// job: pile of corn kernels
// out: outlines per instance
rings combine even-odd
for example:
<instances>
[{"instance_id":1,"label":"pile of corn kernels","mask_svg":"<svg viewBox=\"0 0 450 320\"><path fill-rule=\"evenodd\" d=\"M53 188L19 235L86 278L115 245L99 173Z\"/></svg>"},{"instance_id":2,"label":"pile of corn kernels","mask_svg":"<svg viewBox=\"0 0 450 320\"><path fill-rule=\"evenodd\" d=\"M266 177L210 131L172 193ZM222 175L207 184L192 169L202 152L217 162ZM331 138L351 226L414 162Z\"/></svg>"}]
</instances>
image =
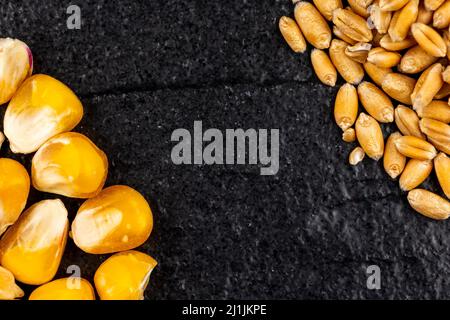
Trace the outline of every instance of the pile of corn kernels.
<instances>
[{"instance_id":1,"label":"pile of corn kernels","mask_svg":"<svg viewBox=\"0 0 450 320\"><path fill-rule=\"evenodd\" d=\"M72 131L83 118L83 106L72 90L58 80L47 75L32 75L33 60L30 48L20 40L0 39L0 104L9 103L4 118L4 135L0 133L0 145L7 137L12 152L22 154L34 154L32 160L31 179L23 165L12 159L0 158L0 299L15 299L23 297L24 293L16 282L38 286L30 295L29 300L94 300L96 296L93 286L86 279L71 277L53 280L58 270L69 234L78 248L89 254L114 254L102 263L95 273L94 282L97 294L101 300L135 300L142 299L152 271L158 263L151 257L133 249L143 244L149 237L153 227L153 217L148 203L140 193L128 186L118 185L103 189L108 174L108 158L87 136ZM31 185L39 191L71 198L87 199L80 207L69 229L68 213L62 200L58 199L44 200L32 205L22 213L26 205Z\"/></svg>"},{"instance_id":2,"label":"pile of corn kernels","mask_svg":"<svg viewBox=\"0 0 450 320\"><path fill-rule=\"evenodd\" d=\"M382 158L385 171L393 179L399 178L400 188L408 193L408 201L415 210L428 217L440 220L450 217L450 202L442 196L419 187L434 170L445 197L450 198L450 92L450 0L348 0L346 4L339 0L314 0L310 2L295 0L294 19L285 16L280 19L279 26L281 33L294 52L303 53L307 48L307 42L315 48L311 52L311 62L317 76L321 82L329 86L335 86L338 74L347 82L339 88L334 107L334 115L337 125L343 130L343 140L347 142L357 141L359 145L349 155L349 163L356 166L366 155L377 161ZM381 124L394 122L399 130L393 133L384 141ZM365 109L359 114L359 103ZM368 81L364 81L365 72L368 76Z\"/></svg>"}]
</instances>

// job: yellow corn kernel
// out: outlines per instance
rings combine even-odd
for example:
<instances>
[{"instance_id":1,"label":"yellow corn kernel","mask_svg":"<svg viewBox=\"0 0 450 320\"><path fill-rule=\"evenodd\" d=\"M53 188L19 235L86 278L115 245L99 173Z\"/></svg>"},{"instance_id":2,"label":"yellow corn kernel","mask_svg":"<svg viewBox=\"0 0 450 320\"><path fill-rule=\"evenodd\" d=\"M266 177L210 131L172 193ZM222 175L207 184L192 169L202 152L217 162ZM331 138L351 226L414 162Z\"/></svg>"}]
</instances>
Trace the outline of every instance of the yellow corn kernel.
<instances>
[{"instance_id":1,"label":"yellow corn kernel","mask_svg":"<svg viewBox=\"0 0 450 320\"><path fill-rule=\"evenodd\" d=\"M438 180L446 196L450 199L450 159L447 155L443 153L439 153L437 157L434 160L435 169Z\"/></svg>"},{"instance_id":2,"label":"yellow corn kernel","mask_svg":"<svg viewBox=\"0 0 450 320\"><path fill-rule=\"evenodd\" d=\"M57 135L46 142L38 151L34 156L32 162L32 181L33 185L37 190L61 195L74 198L89 198L98 194L103 187L107 176L108 168L108 161L106 155L92 141L82 134L71 132Z\"/></svg>"},{"instance_id":3,"label":"yellow corn kernel","mask_svg":"<svg viewBox=\"0 0 450 320\"><path fill-rule=\"evenodd\" d=\"M72 130L81 120L83 115L83 108L81 103L72 91L65 85L59 81L47 75L35 75L25 80L10 102L7 109L4 120L4 130L5 134L9 140L11 149L14 153L31 153L35 151L50 138L60 133Z\"/></svg>"},{"instance_id":4,"label":"yellow corn kernel","mask_svg":"<svg viewBox=\"0 0 450 320\"><path fill-rule=\"evenodd\" d=\"M383 80L381 84L383 91L387 93L392 98L406 104L410 105L412 104L411 95L414 89L416 84L416 80L400 73L393 73L393 72L386 75Z\"/></svg>"},{"instance_id":5,"label":"yellow corn kernel","mask_svg":"<svg viewBox=\"0 0 450 320\"><path fill-rule=\"evenodd\" d=\"M102 263L96 272L94 278L95 285L98 294L101 300L142 300L144 297L144 292L148 284L150 275L157 263L153 258L143 253L135 251L128 251L115 254Z\"/></svg>"},{"instance_id":6,"label":"yellow corn kernel","mask_svg":"<svg viewBox=\"0 0 450 320\"><path fill-rule=\"evenodd\" d=\"M395 109L395 122L397 126L403 135L410 136L415 136L419 138L425 139L424 135L421 131L419 125L420 120L417 114L413 110L408 107L400 105Z\"/></svg>"},{"instance_id":7,"label":"yellow corn kernel","mask_svg":"<svg viewBox=\"0 0 450 320\"><path fill-rule=\"evenodd\" d=\"M32 206L23 213L15 224L8 229L0 241L0 264L12 272L17 280L24 283L34 285L38 285L51 281L57 271L66 244L69 220L67 219L68 213L62 201L58 200L44 200Z\"/></svg>"},{"instance_id":8,"label":"yellow corn kernel","mask_svg":"<svg viewBox=\"0 0 450 320\"><path fill-rule=\"evenodd\" d=\"M1 158L0 161L0 236L5 232L7 228L15 222L25 207L30 189L30 178L25 168L19 163L11 159Z\"/></svg>"},{"instance_id":9,"label":"yellow corn kernel","mask_svg":"<svg viewBox=\"0 0 450 320\"><path fill-rule=\"evenodd\" d=\"M352 84L347 83L341 86L337 94L335 102L334 113L335 120L338 126L344 131L351 127L355 123L358 113L358 97L356 88Z\"/></svg>"},{"instance_id":10,"label":"yellow corn kernel","mask_svg":"<svg viewBox=\"0 0 450 320\"><path fill-rule=\"evenodd\" d=\"M399 132L393 132L389 137L386 143L384 156L383 161L383 165L386 172L393 179L397 178L403 171L405 167L406 161L406 157L399 152L398 151L395 146L395 140L402 136Z\"/></svg>"},{"instance_id":11,"label":"yellow corn kernel","mask_svg":"<svg viewBox=\"0 0 450 320\"><path fill-rule=\"evenodd\" d=\"M29 300L95 300L95 294L94 290L92 286L87 280L80 278L62 278L45 284L35 289L30 295Z\"/></svg>"},{"instance_id":12,"label":"yellow corn kernel","mask_svg":"<svg viewBox=\"0 0 450 320\"><path fill-rule=\"evenodd\" d=\"M24 293L21 288L16 285L15 281L14 276L11 272L4 268L0 266L0 300L12 300L23 297Z\"/></svg>"},{"instance_id":13,"label":"yellow corn kernel","mask_svg":"<svg viewBox=\"0 0 450 320\"><path fill-rule=\"evenodd\" d=\"M9 101L22 83L28 76L32 74L33 66L33 60L31 52L27 45L21 41L15 39L7 38L5 39L0 39L0 105Z\"/></svg>"},{"instance_id":14,"label":"yellow corn kernel","mask_svg":"<svg viewBox=\"0 0 450 320\"><path fill-rule=\"evenodd\" d=\"M426 160L410 159L407 164L399 180L400 188L404 191L410 191L418 186L427 179L432 171L433 167L433 162L430 160Z\"/></svg>"},{"instance_id":15,"label":"yellow corn kernel","mask_svg":"<svg viewBox=\"0 0 450 320\"><path fill-rule=\"evenodd\" d=\"M148 238L153 228L153 219L151 210L148 203L140 193L130 187L117 185L105 189L97 196L84 202L78 211L72 225L72 236L76 245L84 251L93 254L103 254L129 250L137 247L144 243Z\"/></svg>"},{"instance_id":16,"label":"yellow corn kernel","mask_svg":"<svg viewBox=\"0 0 450 320\"><path fill-rule=\"evenodd\" d=\"M379 124L375 119L368 115L364 113L360 113L355 126L357 139L359 143L369 157L377 161L383 156L384 150L384 140L381 128Z\"/></svg>"},{"instance_id":17,"label":"yellow corn kernel","mask_svg":"<svg viewBox=\"0 0 450 320\"><path fill-rule=\"evenodd\" d=\"M392 103L389 97L381 90L373 84L369 82L365 81L360 84L359 85L357 90L359 98L366 111L379 122L385 123L394 122L394 108Z\"/></svg>"}]
</instances>

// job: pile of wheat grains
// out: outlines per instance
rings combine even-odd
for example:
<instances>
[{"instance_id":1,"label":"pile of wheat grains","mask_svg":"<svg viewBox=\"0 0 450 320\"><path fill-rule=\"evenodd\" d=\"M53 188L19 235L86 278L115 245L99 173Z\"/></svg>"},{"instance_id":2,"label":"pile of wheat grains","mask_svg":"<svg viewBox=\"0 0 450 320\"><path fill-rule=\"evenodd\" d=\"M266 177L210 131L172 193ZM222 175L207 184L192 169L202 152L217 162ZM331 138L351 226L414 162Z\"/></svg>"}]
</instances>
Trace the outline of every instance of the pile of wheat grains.
<instances>
[{"instance_id":1,"label":"pile of wheat grains","mask_svg":"<svg viewBox=\"0 0 450 320\"><path fill-rule=\"evenodd\" d=\"M284 16L279 19L279 28L285 40L295 53L306 52L307 42L315 48L311 51L311 62L318 79L327 86L336 86L338 74L347 82L338 91L334 106L334 115L337 125L342 129L344 142L358 141L359 145L349 154L350 165L357 165L366 155L377 161L382 158L385 171L393 179L399 178L400 188L408 193L408 201L415 210L428 217L440 220L450 217L450 202L442 196L419 187L434 170L445 197L450 198L450 88L450 0L348 0L346 4L339 0L314 0L310 2L294 0L294 19ZM399 130L393 133L384 141L381 125L394 122ZM366 72L371 81L364 82ZM359 113L360 103L365 111Z\"/></svg>"}]
</instances>

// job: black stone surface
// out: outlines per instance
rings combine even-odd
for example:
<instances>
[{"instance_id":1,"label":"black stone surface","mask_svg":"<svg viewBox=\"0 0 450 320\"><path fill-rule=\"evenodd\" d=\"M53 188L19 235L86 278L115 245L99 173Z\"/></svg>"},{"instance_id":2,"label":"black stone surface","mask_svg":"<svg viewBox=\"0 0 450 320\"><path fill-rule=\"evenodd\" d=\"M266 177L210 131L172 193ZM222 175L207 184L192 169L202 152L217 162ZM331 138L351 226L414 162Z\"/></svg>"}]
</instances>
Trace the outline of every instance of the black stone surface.
<instances>
[{"instance_id":1,"label":"black stone surface","mask_svg":"<svg viewBox=\"0 0 450 320\"><path fill-rule=\"evenodd\" d=\"M155 257L160 263L152 275L146 295L148 299L284 299L450 298L450 235L448 222L433 222L413 212L397 185L387 177L379 163L367 160L355 168L347 165L347 157L354 145L342 143L340 131L332 119L332 101L338 89L322 86L312 72L307 54L294 55L283 42L277 28L277 18L292 13L290 0L177 1L173 0L129 1L22 1L0 1L0 35L19 38L28 43L34 52L36 72L49 74L67 83L80 97L85 107L86 116L76 130L86 134L108 154L111 166L107 185L127 184L141 191L149 201L154 213L155 225L150 240L140 249ZM280 170L277 176L260 176L258 168L253 166L175 166L171 161L171 133L178 128L192 129L194 120L202 120L204 128L280 128ZM63 276L67 266L78 263L82 268L83 276L91 280L96 268L107 256L85 255L70 240L58 276ZM66 29L66 9L70 3L80 5L82 14L82 30ZM366 267L375 264L381 268L381 290L373 291L366 288ZM29 166L29 157L12 155L5 146L0 155L14 157ZM65 200L73 218L81 201ZM34 190L28 204L54 195L40 195ZM434 175L425 184L437 190Z\"/></svg>"}]
</instances>

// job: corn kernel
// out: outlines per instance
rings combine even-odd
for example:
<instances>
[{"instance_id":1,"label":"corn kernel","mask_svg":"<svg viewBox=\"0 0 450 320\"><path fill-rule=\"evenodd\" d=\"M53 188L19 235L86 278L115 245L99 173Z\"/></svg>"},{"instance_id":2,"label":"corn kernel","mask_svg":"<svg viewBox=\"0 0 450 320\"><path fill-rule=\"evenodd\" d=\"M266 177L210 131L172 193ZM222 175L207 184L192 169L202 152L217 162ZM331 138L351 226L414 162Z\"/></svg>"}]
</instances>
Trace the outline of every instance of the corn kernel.
<instances>
[{"instance_id":1,"label":"corn kernel","mask_svg":"<svg viewBox=\"0 0 450 320\"><path fill-rule=\"evenodd\" d=\"M3 133L1 131L0 134L0 150L5 140L5 137Z\"/></svg>"},{"instance_id":2,"label":"corn kernel","mask_svg":"<svg viewBox=\"0 0 450 320\"><path fill-rule=\"evenodd\" d=\"M11 149L15 153L31 153L35 151L50 138L60 133L72 130L81 120L83 115L83 108L81 103L74 93L65 85L59 81L47 75L34 75L26 80L18 90L10 102L7 109L4 120L4 128L5 134L9 140Z\"/></svg>"},{"instance_id":3,"label":"corn kernel","mask_svg":"<svg viewBox=\"0 0 450 320\"><path fill-rule=\"evenodd\" d=\"M14 277L12 273L6 269L0 266L0 300L13 300L17 298L20 298L24 296L24 292L21 289L21 288L16 285Z\"/></svg>"},{"instance_id":4,"label":"corn kernel","mask_svg":"<svg viewBox=\"0 0 450 320\"><path fill-rule=\"evenodd\" d=\"M94 281L97 292L101 300L142 300L144 297L144 291L147 286L151 272L156 267L157 263L153 258L143 253L135 251L127 251L113 255L100 265L95 274Z\"/></svg>"},{"instance_id":5,"label":"corn kernel","mask_svg":"<svg viewBox=\"0 0 450 320\"><path fill-rule=\"evenodd\" d=\"M32 162L32 182L34 187L40 191L53 193L74 198L89 198L98 194L103 187L107 176L108 166L108 161L106 155L90 140L85 136L78 133L71 132L60 134L52 138L43 145L34 156Z\"/></svg>"},{"instance_id":6,"label":"corn kernel","mask_svg":"<svg viewBox=\"0 0 450 320\"><path fill-rule=\"evenodd\" d=\"M0 236L5 232L7 228L15 222L25 207L30 189L30 178L25 168L19 163L11 159L1 158L0 161Z\"/></svg>"},{"instance_id":7,"label":"corn kernel","mask_svg":"<svg viewBox=\"0 0 450 320\"><path fill-rule=\"evenodd\" d=\"M32 72L33 68L33 60L31 52L27 45L21 41L15 39L7 38L5 39L0 39L0 104L4 104L10 100L21 84Z\"/></svg>"},{"instance_id":8,"label":"corn kernel","mask_svg":"<svg viewBox=\"0 0 450 320\"><path fill-rule=\"evenodd\" d=\"M0 264L12 272L17 280L26 284L38 285L51 281L57 271L66 244L68 225L67 211L61 200L44 200L34 205L24 212L15 224L9 228L0 241Z\"/></svg>"},{"instance_id":9,"label":"corn kernel","mask_svg":"<svg viewBox=\"0 0 450 320\"><path fill-rule=\"evenodd\" d=\"M95 300L95 294L94 290L92 286L87 280L78 278L62 278L45 284L35 289L30 295L29 300Z\"/></svg>"},{"instance_id":10,"label":"corn kernel","mask_svg":"<svg viewBox=\"0 0 450 320\"><path fill-rule=\"evenodd\" d=\"M130 187L124 186L113 186L103 190L99 195L94 198L87 200L80 208L72 224L72 236L76 245L84 251L88 253L97 254L103 254L129 250L137 247L144 243L148 238L152 230L153 224L153 219L151 210L148 203L140 193Z\"/></svg>"}]
</instances>

